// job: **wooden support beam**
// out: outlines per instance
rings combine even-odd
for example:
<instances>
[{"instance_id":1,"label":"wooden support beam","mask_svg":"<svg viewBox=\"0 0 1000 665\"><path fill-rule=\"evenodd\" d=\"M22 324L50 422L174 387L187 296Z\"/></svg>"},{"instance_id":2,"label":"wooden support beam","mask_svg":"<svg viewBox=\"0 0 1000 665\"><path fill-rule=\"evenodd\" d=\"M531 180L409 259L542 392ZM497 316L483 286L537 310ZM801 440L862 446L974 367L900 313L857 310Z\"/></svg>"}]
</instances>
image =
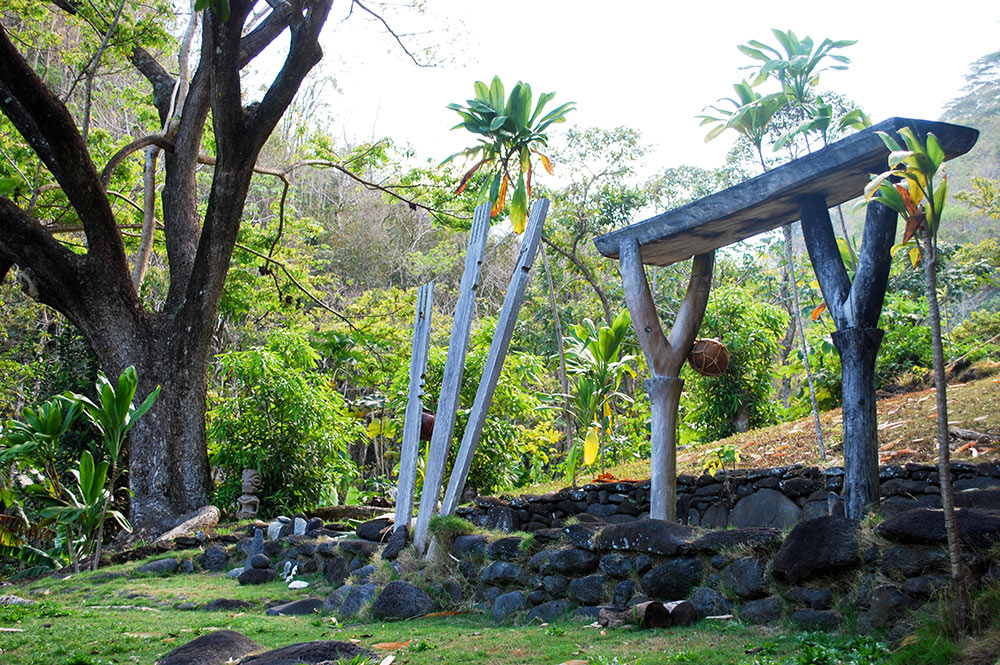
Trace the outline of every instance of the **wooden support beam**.
<instances>
[{"instance_id":1,"label":"wooden support beam","mask_svg":"<svg viewBox=\"0 0 1000 665\"><path fill-rule=\"evenodd\" d=\"M441 514L445 515L453 513L459 502L483 428L509 346L527 285L530 279L530 272L539 244L549 205L548 199L540 199L533 204L520 249L518 260L508 287L493 339L462 441L442 503Z\"/></svg>"},{"instance_id":2,"label":"wooden support beam","mask_svg":"<svg viewBox=\"0 0 1000 665\"><path fill-rule=\"evenodd\" d=\"M845 512L851 519L860 519L867 510L877 506L879 500L877 422L874 370L877 353L883 337L883 331L877 328L887 286L891 261L890 250L896 233L897 213L876 201L868 205L862 245L853 283L849 279L835 238L826 200L817 194L800 199L803 235L820 287L836 328L832 338L841 358L842 382L843 443L845 476L844 490Z\"/></svg>"},{"instance_id":3,"label":"wooden support beam","mask_svg":"<svg viewBox=\"0 0 1000 665\"><path fill-rule=\"evenodd\" d=\"M422 416L422 398L424 393L433 301L433 282L428 282L418 288L409 375L408 399L404 422L396 503L394 530L399 530L408 524L412 513L417 463L420 445L420 435Z\"/></svg>"},{"instance_id":4,"label":"wooden support beam","mask_svg":"<svg viewBox=\"0 0 1000 665\"><path fill-rule=\"evenodd\" d=\"M490 203L484 203L475 209L469 236L465 265L454 316L451 336L444 370L433 432L426 462L423 488L414 535L414 544L419 552L423 551L428 525L440 492L441 480L450 448L457 412L472 320L475 308L475 298L479 288L481 268L490 219Z\"/></svg>"},{"instance_id":5,"label":"wooden support beam","mask_svg":"<svg viewBox=\"0 0 1000 665\"><path fill-rule=\"evenodd\" d=\"M694 257L688 288L668 338L663 331L642 263L638 241L632 237L623 240L618 252L625 297L634 329L653 375L645 384L651 400L651 499L650 518L674 522L676 518L676 450L677 415L683 382L679 377L680 369L692 346L703 319L710 291L714 261L714 251Z\"/></svg>"}]
</instances>

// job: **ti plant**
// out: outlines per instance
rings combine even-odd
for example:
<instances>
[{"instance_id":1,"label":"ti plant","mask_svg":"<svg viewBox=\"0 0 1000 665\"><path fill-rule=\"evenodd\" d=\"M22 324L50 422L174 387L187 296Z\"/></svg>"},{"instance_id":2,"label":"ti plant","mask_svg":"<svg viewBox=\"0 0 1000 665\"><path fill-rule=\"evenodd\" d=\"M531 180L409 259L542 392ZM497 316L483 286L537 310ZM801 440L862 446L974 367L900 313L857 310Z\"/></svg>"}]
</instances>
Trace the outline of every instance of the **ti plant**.
<instances>
[{"instance_id":1,"label":"ti plant","mask_svg":"<svg viewBox=\"0 0 1000 665\"><path fill-rule=\"evenodd\" d=\"M702 119L701 126L714 125L705 138L706 142L713 140L728 129L733 129L748 139L755 148L763 169L768 170L763 155L763 143L773 116L786 105L786 99L783 93L763 95L755 90L751 84L745 80L733 85L737 98L722 98L719 102L727 102L734 108L728 109L713 105L705 108L713 110L716 114L703 114L695 117Z\"/></svg>"},{"instance_id":2,"label":"ti plant","mask_svg":"<svg viewBox=\"0 0 1000 665\"><path fill-rule=\"evenodd\" d=\"M908 126L897 131L904 145L885 132L878 133L890 153L888 157L888 170L874 177L865 189L865 204L876 200L897 212L907 222L902 241L895 249L912 244L910 258L915 268L922 260L932 338L937 414L938 463L941 480L941 495L951 571L959 620L963 621L966 615L966 575L961 556L951 477L945 367L939 306L937 294L937 267L938 259L937 236L947 193L947 182L940 170L947 156L935 135L929 132L924 140Z\"/></svg>"},{"instance_id":3,"label":"ti plant","mask_svg":"<svg viewBox=\"0 0 1000 665\"><path fill-rule=\"evenodd\" d=\"M510 216L515 233L524 232L527 216L527 202L530 195L533 172L532 155L537 155L546 171L553 174L552 161L538 149L547 146L548 137L545 131L553 124L565 121L565 115L573 109L572 102L564 103L546 114L544 108L554 98L555 93L542 93L532 109L532 93L530 85L519 81L506 98L503 82L495 76L489 86L480 80L475 83L475 98L467 100L465 105L454 103L447 107L457 112L463 120L452 129L463 128L479 136L478 144L449 157L442 163L447 163L458 157L478 160L464 175L456 191L457 195L466 190L474 175L484 168L489 168L490 177L483 179L476 195L476 205L488 201L492 204L491 217L496 217L504 210L509 190L513 191L510 198Z\"/></svg>"}]
</instances>

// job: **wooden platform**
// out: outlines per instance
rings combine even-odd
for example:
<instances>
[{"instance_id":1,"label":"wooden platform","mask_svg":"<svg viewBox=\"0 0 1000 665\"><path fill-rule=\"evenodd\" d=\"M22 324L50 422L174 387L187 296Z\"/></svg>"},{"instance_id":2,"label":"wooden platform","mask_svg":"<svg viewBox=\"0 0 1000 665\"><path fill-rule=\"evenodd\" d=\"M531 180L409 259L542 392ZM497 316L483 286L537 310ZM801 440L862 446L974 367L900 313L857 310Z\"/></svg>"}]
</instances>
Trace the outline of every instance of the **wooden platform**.
<instances>
[{"instance_id":1,"label":"wooden platform","mask_svg":"<svg viewBox=\"0 0 1000 665\"><path fill-rule=\"evenodd\" d=\"M620 240L633 237L639 242L642 264L668 265L708 251L726 246L799 219L798 198L805 194L823 194L829 207L860 197L872 174L885 171L889 152L875 131L893 132L905 126L913 127L919 135L934 133L949 159L967 153L977 141L979 131L971 128L947 123L895 117L845 138L809 155L799 158L752 179L663 214L595 238L595 246L605 256L617 259Z\"/></svg>"}]
</instances>

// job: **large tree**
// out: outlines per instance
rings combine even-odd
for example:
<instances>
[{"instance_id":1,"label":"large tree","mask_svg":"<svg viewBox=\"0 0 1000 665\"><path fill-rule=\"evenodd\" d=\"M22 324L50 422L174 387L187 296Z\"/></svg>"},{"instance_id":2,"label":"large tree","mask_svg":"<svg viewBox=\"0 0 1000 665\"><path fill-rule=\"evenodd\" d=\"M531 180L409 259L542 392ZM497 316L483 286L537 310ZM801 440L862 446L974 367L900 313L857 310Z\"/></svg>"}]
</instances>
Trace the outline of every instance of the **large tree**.
<instances>
[{"instance_id":1,"label":"large tree","mask_svg":"<svg viewBox=\"0 0 1000 665\"><path fill-rule=\"evenodd\" d=\"M116 375L129 364L137 367L143 395L159 384L163 389L155 406L132 432L130 446L131 518L136 526L147 531L172 523L176 517L209 502L211 489L204 425L207 363L219 305L257 156L310 70L322 58L318 40L333 0L290 0L262 3L251 0L229 0L230 15L224 22L207 10L201 29L200 58L181 106L173 108L178 81L152 53L137 46L128 58L152 87L151 101L166 132L134 142L132 150L156 144L165 150L162 225L169 268L169 291L159 311L147 309L136 294L120 228L113 213L106 182L72 113L25 59L4 25L0 22L0 108L63 192L70 214L83 227L84 249L75 251L55 239L29 201L0 195L0 280L16 265L36 299L63 313L86 337L106 372ZM287 31L289 42L283 66L259 99L248 104L241 83L241 71L273 41ZM206 197L196 184L198 160L215 165ZM55 4L67 12L77 11L72 0L58 0ZM113 20L99 28L113 36ZM211 159L205 159L205 146L211 146Z\"/></svg>"}]
</instances>

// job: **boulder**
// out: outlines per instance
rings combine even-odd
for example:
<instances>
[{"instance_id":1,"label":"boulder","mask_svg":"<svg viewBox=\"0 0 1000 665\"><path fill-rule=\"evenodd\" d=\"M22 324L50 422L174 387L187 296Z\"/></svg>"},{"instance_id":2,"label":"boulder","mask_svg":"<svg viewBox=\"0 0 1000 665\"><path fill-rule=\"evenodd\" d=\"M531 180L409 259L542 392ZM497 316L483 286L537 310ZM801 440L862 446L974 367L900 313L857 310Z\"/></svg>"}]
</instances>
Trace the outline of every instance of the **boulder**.
<instances>
[{"instance_id":1,"label":"boulder","mask_svg":"<svg viewBox=\"0 0 1000 665\"><path fill-rule=\"evenodd\" d=\"M624 555L619 553L609 553L600 559L599 566L602 571L611 577L619 579L624 579L630 576L633 570L633 565L631 559Z\"/></svg>"},{"instance_id":2,"label":"boulder","mask_svg":"<svg viewBox=\"0 0 1000 665\"><path fill-rule=\"evenodd\" d=\"M175 572L181 564L177 558L165 558L152 561L140 566L135 569L135 573L163 574L167 574Z\"/></svg>"},{"instance_id":3,"label":"boulder","mask_svg":"<svg viewBox=\"0 0 1000 665\"><path fill-rule=\"evenodd\" d=\"M495 621L501 621L514 614L527 608L528 604L527 597L523 591L516 590L497 596L493 603L492 616Z\"/></svg>"},{"instance_id":4,"label":"boulder","mask_svg":"<svg viewBox=\"0 0 1000 665\"><path fill-rule=\"evenodd\" d=\"M334 662L353 662L357 660L374 658L374 654L350 642L332 641L315 641L291 645L249 657L240 661L240 665L318 665Z\"/></svg>"},{"instance_id":5,"label":"boulder","mask_svg":"<svg viewBox=\"0 0 1000 665\"><path fill-rule=\"evenodd\" d=\"M671 556L677 553L678 549L693 542L697 536L694 528L661 520L644 519L627 523L607 526L594 538L598 550L619 550Z\"/></svg>"},{"instance_id":6,"label":"boulder","mask_svg":"<svg viewBox=\"0 0 1000 665\"><path fill-rule=\"evenodd\" d=\"M388 538L389 532L389 528L393 526L393 520L388 518L378 518L364 522L358 526L356 531L358 538L377 543L381 543L384 539Z\"/></svg>"},{"instance_id":7,"label":"boulder","mask_svg":"<svg viewBox=\"0 0 1000 665\"><path fill-rule=\"evenodd\" d=\"M668 561L653 568L642 577L641 583L644 593L649 597L669 600L674 599L686 598L692 589L701 583L703 575L702 563L696 558L690 557L680 557Z\"/></svg>"},{"instance_id":8,"label":"boulder","mask_svg":"<svg viewBox=\"0 0 1000 665\"><path fill-rule=\"evenodd\" d=\"M366 583L358 585L352 585L349 591L343 601L337 613L338 617L346 620L353 618L360 613L369 602L374 598L378 588L374 583Z\"/></svg>"},{"instance_id":9,"label":"boulder","mask_svg":"<svg viewBox=\"0 0 1000 665\"><path fill-rule=\"evenodd\" d=\"M323 609L323 600L318 598L304 598L273 606L266 610L266 614L270 616L285 615L283 616L319 614Z\"/></svg>"},{"instance_id":10,"label":"boulder","mask_svg":"<svg viewBox=\"0 0 1000 665\"><path fill-rule=\"evenodd\" d=\"M570 603L565 600L556 600L539 604L528 612L527 617L529 621L539 620L545 622L550 622L566 614L570 608Z\"/></svg>"},{"instance_id":11,"label":"boulder","mask_svg":"<svg viewBox=\"0 0 1000 665\"><path fill-rule=\"evenodd\" d=\"M801 522L793 528L774 557L772 563L772 573L776 578L795 584L854 566L860 562L857 537L857 523L844 517L827 516Z\"/></svg>"},{"instance_id":12,"label":"boulder","mask_svg":"<svg viewBox=\"0 0 1000 665\"><path fill-rule=\"evenodd\" d=\"M729 513L729 525L737 528L750 527L772 527L780 529L790 528L798 522L801 511L797 504L778 490L764 488L757 491L739 500Z\"/></svg>"},{"instance_id":13,"label":"boulder","mask_svg":"<svg viewBox=\"0 0 1000 665\"><path fill-rule=\"evenodd\" d=\"M728 600L719 592L713 589L703 586L695 589L688 600L694 608L696 613L699 618L710 616L726 615L731 613L731 606Z\"/></svg>"},{"instance_id":14,"label":"boulder","mask_svg":"<svg viewBox=\"0 0 1000 665\"><path fill-rule=\"evenodd\" d=\"M268 556L262 553L258 553L250 556L244 568L266 569L270 567L270 560Z\"/></svg>"},{"instance_id":15,"label":"boulder","mask_svg":"<svg viewBox=\"0 0 1000 665\"><path fill-rule=\"evenodd\" d=\"M458 559L481 559L485 557L487 539L485 535L480 534L458 535L454 540L452 546L452 552Z\"/></svg>"},{"instance_id":16,"label":"boulder","mask_svg":"<svg viewBox=\"0 0 1000 665\"><path fill-rule=\"evenodd\" d=\"M821 589L802 587L793 587L784 594L787 599L795 604L818 610L825 610L832 607L834 599L833 592L829 589Z\"/></svg>"},{"instance_id":17,"label":"boulder","mask_svg":"<svg viewBox=\"0 0 1000 665\"><path fill-rule=\"evenodd\" d=\"M526 578L527 576L524 570L520 565L505 561L494 561L482 570L479 578L481 582L492 585L499 584L511 584Z\"/></svg>"},{"instance_id":18,"label":"boulder","mask_svg":"<svg viewBox=\"0 0 1000 665\"><path fill-rule=\"evenodd\" d=\"M325 559L322 564L323 566L322 573L325 579L333 586L338 587L344 583L350 573L349 562L345 559L338 557Z\"/></svg>"},{"instance_id":19,"label":"boulder","mask_svg":"<svg viewBox=\"0 0 1000 665\"><path fill-rule=\"evenodd\" d=\"M751 557L745 557L736 560L725 569L722 574L723 582L742 600L750 600L762 598L768 595L770 590L766 574L766 563L759 559Z\"/></svg>"},{"instance_id":20,"label":"boulder","mask_svg":"<svg viewBox=\"0 0 1000 665\"><path fill-rule=\"evenodd\" d=\"M226 598L219 598L202 605L199 609L203 611L230 611L235 612L245 610L252 607L251 603L243 600Z\"/></svg>"},{"instance_id":21,"label":"boulder","mask_svg":"<svg viewBox=\"0 0 1000 665\"><path fill-rule=\"evenodd\" d=\"M322 609L324 613L333 614L339 611L352 588L351 584L345 584L335 590L324 599Z\"/></svg>"},{"instance_id":22,"label":"boulder","mask_svg":"<svg viewBox=\"0 0 1000 665\"><path fill-rule=\"evenodd\" d=\"M402 525L393 531L381 553L382 560L387 561L394 561L407 544L408 534L408 529L406 525Z\"/></svg>"},{"instance_id":23,"label":"boulder","mask_svg":"<svg viewBox=\"0 0 1000 665\"><path fill-rule=\"evenodd\" d=\"M486 556L491 559L498 560L511 561L517 559L520 554L520 546L523 540L521 537L506 537L494 541L489 544L486 549Z\"/></svg>"},{"instance_id":24,"label":"boulder","mask_svg":"<svg viewBox=\"0 0 1000 665\"><path fill-rule=\"evenodd\" d=\"M744 621L748 623L760 625L774 622L781 618L782 614L782 608L780 600L774 596L770 596L762 599L748 601L742 604L739 611L739 617Z\"/></svg>"},{"instance_id":25,"label":"boulder","mask_svg":"<svg viewBox=\"0 0 1000 665\"><path fill-rule=\"evenodd\" d=\"M754 527L712 531L691 543L686 549L696 552L707 553L714 553L739 547L758 548L768 548L777 546L781 541L781 531L774 528Z\"/></svg>"},{"instance_id":26,"label":"boulder","mask_svg":"<svg viewBox=\"0 0 1000 665\"><path fill-rule=\"evenodd\" d=\"M220 512L218 508L212 505L207 505L183 516L179 524L155 539L154 543L171 541L176 538L183 536L194 536L197 531L204 531L215 527L218 523L220 516Z\"/></svg>"},{"instance_id":27,"label":"boulder","mask_svg":"<svg viewBox=\"0 0 1000 665\"><path fill-rule=\"evenodd\" d=\"M579 548L586 550L595 550L594 537L601 530L603 523L585 522L582 521L566 527L563 530L571 544Z\"/></svg>"},{"instance_id":28,"label":"boulder","mask_svg":"<svg viewBox=\"0 0 1000 665\"><path fill-rule=\"evenodd\" d=\"M204 570L215 572L222 572L226 570L228 563L228 554L224 548L214 545L209 547L196 557L197 564Z\"/></svg>"},{"instance_id":29,"label":"boulder","mask_svg":"<svg viewBox=\"0 0 1000 665\"><path fill-rule=\"evenodd\" d=\"M372 607L372 616L377 619L405 619L431 613L434 609L434 603L423 590L407 582L400 580L396 580L389 583L377 597Z\"/></svg>"},{"instance_id":30,"label":"boulder","mask_svg":"<svg viewBox=\"0 0 1000 665\"><path fill-rule=\"evenodd\" d=\"M823 610L808 608L804 608L794 611L790 618L792 622L804 630L815 631L828 631L836 629L841 624L842 618L838 613L831 610Z\"/></svg>"},{"instance_id":31,"label":"boulder","mask_svg":"<svg viewBox=\"0 0 1000 665\"><path fill-rule=\"evenodd\" d=\"M568 587L567 594L571 600L582 606L594 606L602 603L604 595L604 587L607 579L604 575L598 574L594 574L571 581Z\"/></svg>"},{"instance_id":32,"label":"boulder","mask_svg":"<svg viewBox=\"0 0 1000 665\"><path fill-rule=\"evenodd\" d=\"M343 552L354 556L369 557L377 551L379 547L378 543L367 540L353 539L347 539L339 541L340 548Z\"/></svg>"},{"instance_id":33,"label":"boulder","mask_svg":"<svg viewBox=\"0 0 1000 665\"><path fill-rule=\"evenodd\" d=\"M570 582L565 576L559 575L548 575L543 577L541 581L543 589L552 597L558 597L564 594Z\"/></svg>"},{"instance_id":34,"label":"boulder","mask_svg":"<svg viewBox=\"0 0 1000 665\"><path fill-rule=\"evenodd\" d=\"M271 569L259 569L252 568L245 569L239 574L237 578L240 585L252 585L261 584L273 581L277 578L277 573Z\"/></svg>"},{"instance_id":35,"label":"boulder","mask_svg":"<svg viewBox=\"0 0 1000 665\"><path fill-rule=\"evenodd\" d=\"M947 540L942 510L931 508L917 508L905 512L887 520L878 526L876 530L879 535L891 541L904 544L945 544ZM971 508L955 508L960 540L975 548L989 548L993 543L1000 542L1000 511L983 510Z\"/></svg>"},{"instance_id":36,"label":"boulder","mask_svg":"<svg viewBox=\"0 0 1000 665\"><path fill-rule=\"evenodd\" d=\"M911 604L910 600L898 587L891 585L882 585L872 591L870 603L870 618L872 626L876 628L883 628L887 627L904 614Z\"/></svg>"},{"instance_id":37,"label":"boulder","mask_svg":"<svg viewBox=\"0 0 1000 665\"><path fill-rule=\"evenodd\" d=\"M38 602L36 601L9 594L0 595L0 607L21 606L29 606L34 605Z\"/></svg>"},{"instance_id":38,"label":"boulder","mask_svg":"<svg viewBox=\"0 0 1000 665\"><path fill-rule=\"evenodd\" d=\"M249 654L261 651L263 646L235 631L229 630L218 630L199 637L171 651L158 661L156 665L221 665L228 662L237 660Z\"/></svg>"},{"instance_id":39,"label":"boulder","mask_svg":"<svg viewBox=\"0 0 1000 665\"><path fill-rule=\"evenodd\" d=\"M637 589L635 582L630 579L626 579L618 583L615 587L612 597L612 605L619 608L628 606L630 599L635 596Z\"/></svg>"},{"instance_id":40,"label":"boulder","mask_svg":"<svg viewBox=\"0 0 1000 665\"><path fill-rule=\"evenodd\" d=\"M563 547L555 550L549 555L549 569L556 573L573 575L590 573L596 569L600 558L596 553L581 549L577 547Z\"/></svg>"}]
</instances>

